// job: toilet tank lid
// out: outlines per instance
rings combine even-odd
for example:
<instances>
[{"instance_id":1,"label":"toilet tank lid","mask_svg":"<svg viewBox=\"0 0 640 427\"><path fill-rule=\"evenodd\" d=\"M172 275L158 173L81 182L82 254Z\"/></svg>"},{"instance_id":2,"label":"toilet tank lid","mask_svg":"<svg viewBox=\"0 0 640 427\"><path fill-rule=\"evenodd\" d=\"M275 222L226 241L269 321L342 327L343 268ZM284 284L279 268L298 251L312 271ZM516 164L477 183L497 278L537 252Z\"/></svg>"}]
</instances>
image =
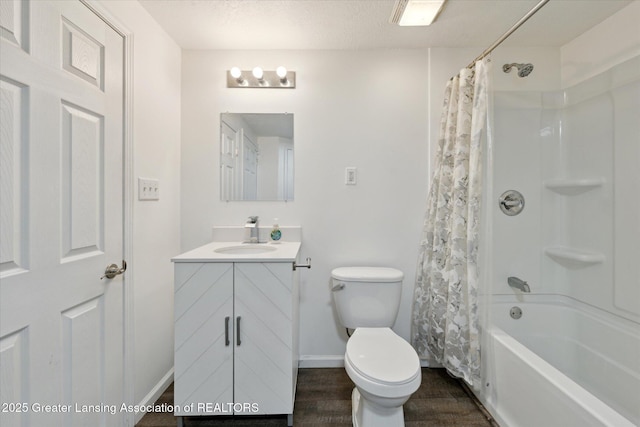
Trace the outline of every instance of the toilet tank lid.
<instances>
[{"instance_id":1,"label":"toilet tank lid","mask_svg":"<svg viewBox=\"0 0 640 427\"><path fill-rule=\"evenodd\" d=\"M401 281L404 276L402 271L393 268L381 267L342 267L333 269L331 274L334 279L346 281L375 282L394 282Z\"/></svg>"}]
</instances>

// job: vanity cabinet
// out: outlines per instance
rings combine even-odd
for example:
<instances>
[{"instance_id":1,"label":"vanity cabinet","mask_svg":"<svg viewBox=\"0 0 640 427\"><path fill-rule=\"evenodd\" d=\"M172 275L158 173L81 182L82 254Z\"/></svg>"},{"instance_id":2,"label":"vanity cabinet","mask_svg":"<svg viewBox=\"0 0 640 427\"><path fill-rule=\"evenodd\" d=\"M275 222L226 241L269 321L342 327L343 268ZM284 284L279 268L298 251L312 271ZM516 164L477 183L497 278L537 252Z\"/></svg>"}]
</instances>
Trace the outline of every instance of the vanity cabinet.
<instances>
[{"instance_id":1,"label":"vanity cabinet","mask_svg":"<svg viewBox=\"0 0 640 427\"><path fill-rule=\"evenodd\" d=\"M293 271L291 262L185 262L175 259L175 347L174 402L176 416L191 416L288 414L291 425L298 368L298 299L297 272Z\"/></svg>"}]
</instances>

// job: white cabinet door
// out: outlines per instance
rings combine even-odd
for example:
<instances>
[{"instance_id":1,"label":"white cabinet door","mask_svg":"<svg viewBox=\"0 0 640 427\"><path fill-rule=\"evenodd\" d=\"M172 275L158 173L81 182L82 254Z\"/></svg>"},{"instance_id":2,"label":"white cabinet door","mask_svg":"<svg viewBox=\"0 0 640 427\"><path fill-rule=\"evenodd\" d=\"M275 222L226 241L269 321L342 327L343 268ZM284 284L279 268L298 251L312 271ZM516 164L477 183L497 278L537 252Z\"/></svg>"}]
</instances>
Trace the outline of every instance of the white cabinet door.
<instances>
[{"instance_id":1,"label":"white cabinet door","mask_svg":"<svg viewBox=\"0 0 640 427\"><path fill-rule=\"evenodd\" d=\"M177 407L175 415L217 415L212 413L206 413L207 408L198 411L198 404L211 403L227 404L233 401L233 263L175 263L175 347L174 402ZM185 412L185 406L193 404L193 412Z\"/></svg>"},{"instance_id":2,"label":"white cabinet door","mask_svg":"<svg viewBox=\"0 0 640 427\"><path fill-rule=\"evenodd\" d=\"M174 391L175 415L207 415L292 414L297 370L297 340L293 338L297 331L297 301L291 263L175 263L175 377ZM197 406L208 403L209 407Z\"/></svg>"},{"instance_id":3,"label":"white cabinet door","mask_svg":"<svg viewBox=\"0 0 640 427\"><path fill-rule=\"evenodd\" d=\"M260 414L289 414L293 412L294 373L292 367L294 357L293 336L294 317L292 299L293 276L290 263L235 263L235 311L236 321L240 318L239 335L236 331L236 337L241 339L235 343L234 378L235 382L234 399L235 403L256 403Z\"/></svg>"},{"instance_id":4,"label":"white cabinet door","mask_svg":"<svg viewBox=\"0 0 640 427\"><path fill-rule=\"evenodd\" d=\"M0 390L2 403L26 402L29 412L0 412L1 426L108 426L123 425L123 414L119 410L123 397L123 276L100 280L108 263L122 264L123 254L123 38L79 1L2 1L0 11ZM69 408L69 412L37 412L37 405L52 405L56 408ZM118 409L111 415L111 408L97 405L116 405Z\"/></svg>"}]
</instances>

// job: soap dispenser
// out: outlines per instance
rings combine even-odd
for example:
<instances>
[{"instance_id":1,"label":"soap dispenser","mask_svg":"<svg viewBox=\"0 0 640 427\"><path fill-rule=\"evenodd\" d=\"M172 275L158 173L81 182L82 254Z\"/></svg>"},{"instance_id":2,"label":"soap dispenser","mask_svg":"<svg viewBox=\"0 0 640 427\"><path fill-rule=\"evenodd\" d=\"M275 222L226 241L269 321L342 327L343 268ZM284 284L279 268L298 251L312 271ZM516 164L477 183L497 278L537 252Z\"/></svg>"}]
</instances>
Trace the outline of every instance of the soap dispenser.
<instances>
[{"instance_id":1,"label":"soap dispenser","mask_svg":"<svg viewBox=\"0 0 640 427\"><path fill-rule=\"evenodd\" d=\"M282 236L282 234L278 224L278 219L274 217L274 223L273 228L270 234L271 239L273 243L278 243Z\"/></svg>"}]
</instances>

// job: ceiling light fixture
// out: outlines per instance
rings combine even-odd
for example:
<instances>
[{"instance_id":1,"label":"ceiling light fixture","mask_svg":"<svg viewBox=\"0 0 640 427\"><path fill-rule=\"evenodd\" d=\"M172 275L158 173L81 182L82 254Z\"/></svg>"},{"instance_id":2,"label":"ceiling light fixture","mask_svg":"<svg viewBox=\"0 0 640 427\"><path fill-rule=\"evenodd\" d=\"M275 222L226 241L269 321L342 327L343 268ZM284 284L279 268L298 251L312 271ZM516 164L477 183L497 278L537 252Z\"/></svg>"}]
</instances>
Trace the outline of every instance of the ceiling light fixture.
<instances>
[{"instance_id":1,"label":"ceiling light fixture","mask_svg":"<svg viewBox=\"0 0 640 427\"><path fill-rule=\"evenodd\" d=\"M261 67L255 67L250 71L246 70L244 71L237 67L233 67L227 71L227 88L295 88L296 73L288 70L285 67L281 66L274 71L263 70Z\"/></svg>"},{"instance_id":2,"label":"ceiling light fixture","mask_svg":"<svg viewBox=\"0 0 640 427\"><path fill-rule=\"evenodd\" d=\"M396 0L389 22L403 26L427 26L434 22L441 11L446 0Z\"/></svg>"}]
</instances>

